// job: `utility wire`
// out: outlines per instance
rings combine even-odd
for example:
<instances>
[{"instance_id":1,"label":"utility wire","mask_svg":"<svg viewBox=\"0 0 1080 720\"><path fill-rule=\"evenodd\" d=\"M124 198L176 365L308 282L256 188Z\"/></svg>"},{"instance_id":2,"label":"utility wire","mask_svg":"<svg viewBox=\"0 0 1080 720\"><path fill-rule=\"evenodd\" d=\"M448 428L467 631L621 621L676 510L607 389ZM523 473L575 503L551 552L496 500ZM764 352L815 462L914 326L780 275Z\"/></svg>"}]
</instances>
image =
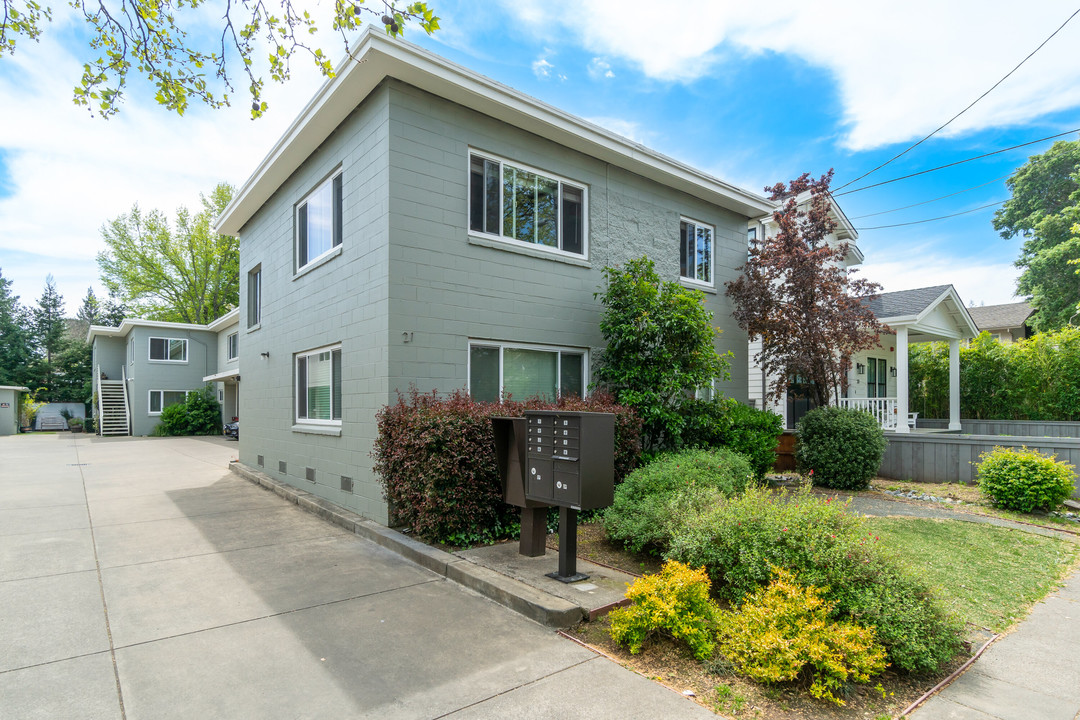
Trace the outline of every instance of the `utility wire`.
<instances>
[{"instance_id":1,"label":"utility wire","mask_svg":"<svg viewBox=\"0 0 1080 720\"><path fill-rule=\"evenodd\" d=\"M834 198L873 188L947 168L984 158L1012 150L1079 132L1080 128L1012 146L929 169L894 178L884 181L842 192L836 192L830 193Z\"/></svg>"},{"instance_id":2,"label":"utility wire","mask_svg":"<svg viewBox=\"0 0 1080 720\"><path fill-rule=\"evenodd\" d=\"M935 135L973 107L1014 73L1064 28L1080 11L1079 7L1072 15L1036 48L1008 73L966 107L932 132L890 159L867 172L837 188L840 190L870 175L901 157Z\"/></svg>"},{"instance_id":3,"label":"utility wire","mask_svg":"<svg viewBox=\"0 0 1080 720\"><path fill-rule=\"evenodd\" d=\"M907 226L921 224L950 218L975 212L1000 205L1007 201L1003 200L972 209L947 215L916 221L886 225L882 226L854 228L858 231L874 230Z\"/></svg>"},{"instance_id":4,"label":"utility wire","mask_svg":"<svg viewBox=\"0 0 1080 720\"><path fill-rule=\"evenodd\" d=\"M888 214L928 204L970 191L974 190L1010 177L1012 173L1008 174L984 183L932 199L897 208L848 218L851 220L861 219Z\"/></svg>"}]
</instances>

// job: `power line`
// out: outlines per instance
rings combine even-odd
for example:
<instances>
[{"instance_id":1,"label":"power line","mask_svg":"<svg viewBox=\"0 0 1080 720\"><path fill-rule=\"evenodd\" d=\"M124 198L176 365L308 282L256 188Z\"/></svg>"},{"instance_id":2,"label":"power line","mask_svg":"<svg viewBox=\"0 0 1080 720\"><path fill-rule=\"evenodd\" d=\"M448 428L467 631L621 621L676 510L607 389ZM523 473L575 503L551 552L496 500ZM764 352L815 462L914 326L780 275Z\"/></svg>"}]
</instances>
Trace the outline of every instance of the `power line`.
<instances>
[{"instance_id":1,"label":"power line","mask_svg":"<svg viewBox=\"0 0 1080 720\"><path fill-rule=\"evenodd\" d=\"M1012 173L1008 174L984 183L932 199L897 208L848 218L851 220L861 219L888 214L928 204L970 191L974 190L1010 177Z\"/></svg>"},{"instance_id":2,"label":"power line","mask_svg":"<svg viewBox=\"0 0 1080 720\"><path fill-rule=\"evenodd\" d=\"M1079 132L1080 128L1001 149L962 160L884 181L842 192L830 193L833 197L837 197L877 187L913 177L922 175L998 154Z\"/></svg>"},{"instance_id":3,"label":"power line","mask_svg":"<svg viewBox=\"0 0 1080 720\"><path fill-rule=\"evenodd\" d=\"M840 190L866 177L901 157L935 135L965 113L990 93L1015 72L1054 37L1080 12L1079 7L1072 15L1036 48L1008 73L966 107L928 135L888 160L860 176L840 186L837 190Z\"/></svg>"},{"instance_id":4,"label":"power line","mask_svg":"<svg viewBox=\"0 0 1080 720\"><path fill-rule=\"evenodd\" d=\"M946 219L958 216L972 213L992 207L1002 205L1006 200L988 204L977 208L938 217L915 221L881 226L854 228L858 231L874 230L914 225Z\"/></svg>"}]
</instances>

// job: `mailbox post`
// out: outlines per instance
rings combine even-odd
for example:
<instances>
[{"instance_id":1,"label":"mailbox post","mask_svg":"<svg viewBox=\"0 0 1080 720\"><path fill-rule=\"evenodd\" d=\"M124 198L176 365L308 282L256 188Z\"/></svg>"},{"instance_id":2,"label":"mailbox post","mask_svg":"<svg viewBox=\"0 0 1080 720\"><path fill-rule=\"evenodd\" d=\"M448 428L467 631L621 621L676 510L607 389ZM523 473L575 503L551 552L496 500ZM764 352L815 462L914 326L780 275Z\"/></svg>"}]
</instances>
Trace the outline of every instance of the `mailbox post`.
<instances>
[{"instance_id":1,"label":"mailbox post","mask_svg":"<svg viewBox=\"0 0 1080 720\"><path fill-rule=\"evenodd\" d=\"M560 507L560 534L559 571L548 575L564 582L575 582L589 577L576 571L577 517L578 511L606 507L612 503L614 486L614 415L609 413L554 411L526 411L527 436L525 490L525 499Z\"/></svg>"}]
</instances>

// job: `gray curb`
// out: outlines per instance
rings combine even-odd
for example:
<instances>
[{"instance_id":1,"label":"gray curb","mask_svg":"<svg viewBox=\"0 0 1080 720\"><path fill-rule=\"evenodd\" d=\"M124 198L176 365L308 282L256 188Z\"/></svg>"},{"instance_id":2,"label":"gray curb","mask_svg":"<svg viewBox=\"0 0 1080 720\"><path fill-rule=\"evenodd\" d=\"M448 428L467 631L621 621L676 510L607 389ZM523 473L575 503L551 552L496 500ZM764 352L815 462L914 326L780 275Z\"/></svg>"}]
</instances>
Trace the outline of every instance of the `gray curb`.
<instances>
[{"instance_id":1,"label":"gray curb","mask_svg":"<svg viewBox=\"0 0 1080 720\"><path fill-rule=\"evenodd\" d=\"M504 606L541 624L555 628L567 628L588 617L588 609L544 592L519 581L444 551L432 547L345 509L329 501L275 479L237 461L229 462L230 470L244 479L271 491L302 509L388 549L419 565L481 594Z\"/></svg>"}]
</instances>

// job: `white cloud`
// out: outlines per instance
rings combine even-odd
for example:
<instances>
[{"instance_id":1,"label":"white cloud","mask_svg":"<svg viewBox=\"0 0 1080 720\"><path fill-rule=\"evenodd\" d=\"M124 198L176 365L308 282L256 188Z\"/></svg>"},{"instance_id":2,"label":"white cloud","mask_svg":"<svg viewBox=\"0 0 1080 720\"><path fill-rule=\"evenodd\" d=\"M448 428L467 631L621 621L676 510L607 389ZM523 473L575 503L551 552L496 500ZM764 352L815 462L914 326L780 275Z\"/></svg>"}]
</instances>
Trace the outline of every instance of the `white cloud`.
<instances>
[{"instance_id":1,"label":"white cloud","mask_svg":"<svg viewBox=\"0 0 1080 720\"><path fill-rule=\"evenodd\" d=\"M604 59L600 57L593 57L588 65L587 69L589 76L594 79L607 79L614 78L615 74L611 69L611 65Z\"/></svg>"},{"instance_id":2,"label":"white cloud","mask_svg":"<svg viewBox=\"0 0 1080 720\"><path fill-rule=\"evenodd\" d=\"M684 83L724 70L724 57L772 52L788 55L830 72L836 79L847 130L842 142L851 150L861 150L919 137L933 130L999 80L1076 10L1072 0L1046 0L1040 3L1017 3L1006 0L916 0L906 3L879 3L862 0L821 0L811 3L695 3L673 0L660 6L648 0L503 0L504 7L551 42L568 33L593 53L625 60L652 79ZM947 129L946 136L984 128L1021 123L1080 104L1080 65L1074 59L1080 43L1080 19L1073 21L1007 81ZM782 98L772 99L782 109Z\"/></svg>"},{"instance_id":3,"label":"white cloud","mask_svg":"<svg viewBox=\"0 0 1080 720\"><path fill-rule=\"evenodd\" d=\"M1010 262L994 262L978 257L957 257L935 252L928 245L917 248L905 247L903 252L890 252L881 247L865 253L869 260L860 267L860 275L883 285L884 293L952 283L965 305L970 303L991 305L1016 302L1020 299L1014 295L1016 279L1021 271Z\"/></svg>"},{"instance_id":4,"label":"white cloud","mask_svg":"<svg viewBox=\"0 0 1080 720\"><path fill-rule=\"evenodd\" d=\"M533 72L538 79L545 80L550 79L554 65L547 60L545 56L540 56L531 65Z\"/></svg>"}]
</instances>

